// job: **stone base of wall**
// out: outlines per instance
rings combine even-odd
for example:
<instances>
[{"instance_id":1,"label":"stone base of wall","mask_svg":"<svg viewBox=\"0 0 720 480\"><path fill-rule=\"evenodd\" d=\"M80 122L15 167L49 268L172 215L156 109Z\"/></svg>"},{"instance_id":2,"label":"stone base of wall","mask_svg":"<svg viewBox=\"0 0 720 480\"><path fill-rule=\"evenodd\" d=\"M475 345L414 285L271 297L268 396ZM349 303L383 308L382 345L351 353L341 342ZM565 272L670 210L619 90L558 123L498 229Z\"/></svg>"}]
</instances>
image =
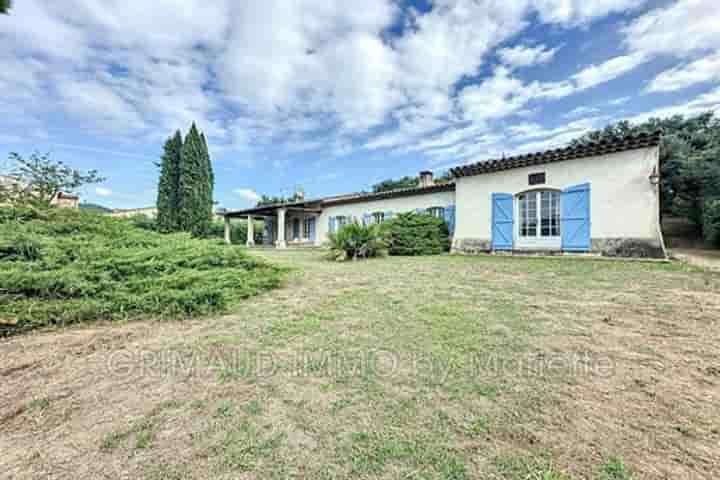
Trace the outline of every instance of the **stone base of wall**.
<instances>
[{"instance_id":1,"label":"stone base of wall","mask_svg":"<svg viewBox=\"0 0 720 480\"><path fill-rule=\"evenodd\" d=\"M611 257L642 258L665 258L665 253L659 240L655 239L621 238L607 238L603 239L595 238L591 240L591 249L588 253ZM488 253L492 251L492 245L491 240L483 239L472 239L465 238L461 239L454 239L452 246L451 253L456 254L473 254ZM563 254L559 251L536 252L526 251L517 251L517 253L527 254L540 253L548 255L553 254ZM512 252L502 252L509 254Z\"/></svg>"},{"instance_id":2,"label":"stone base of wall","mask_svg":"<svg viewBox=\"0 0 720 480\"><path fill-rule=\"evenodd\" d=\"M453 245L452 243L451 253L458 254L473 254L486 253L491 251L492 245L490 240L480 239L471 239L465 238L463 239L453 239Z\"/></svg>"},{"instance_id":3,"label":"stone base of wall","mask_svg":"<svg viewBox=\"0 0 720 480\"><path fill-rule=\"evenodd\" d=\"M636 238L604 238L606 239L593 238L591 241L591 247L592 251L600 253L604 256L613 257L646 258L665 258L665 253L659 240L652 238L646 238L642 239Z\"/></svg>"}]
</instances>

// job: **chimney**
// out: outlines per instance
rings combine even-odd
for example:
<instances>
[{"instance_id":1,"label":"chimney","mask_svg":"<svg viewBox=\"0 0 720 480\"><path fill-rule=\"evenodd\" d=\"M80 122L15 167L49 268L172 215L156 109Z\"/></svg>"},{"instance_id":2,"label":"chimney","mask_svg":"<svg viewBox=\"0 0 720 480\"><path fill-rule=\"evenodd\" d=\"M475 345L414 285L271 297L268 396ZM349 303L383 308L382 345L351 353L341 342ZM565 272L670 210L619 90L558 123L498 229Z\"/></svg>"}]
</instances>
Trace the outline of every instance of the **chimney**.
<instances>
[{"instance_id":1,"label":"chimney","mask_svg":"<svg viewBox=\"0 0 720 480\"><path fill-rule=\"evenodd\" d=\"M433 185L434 185L433 175L432 171L421 171L419 174L419 186L422 187L429 187Z\"/></svg>"}]
</instances>

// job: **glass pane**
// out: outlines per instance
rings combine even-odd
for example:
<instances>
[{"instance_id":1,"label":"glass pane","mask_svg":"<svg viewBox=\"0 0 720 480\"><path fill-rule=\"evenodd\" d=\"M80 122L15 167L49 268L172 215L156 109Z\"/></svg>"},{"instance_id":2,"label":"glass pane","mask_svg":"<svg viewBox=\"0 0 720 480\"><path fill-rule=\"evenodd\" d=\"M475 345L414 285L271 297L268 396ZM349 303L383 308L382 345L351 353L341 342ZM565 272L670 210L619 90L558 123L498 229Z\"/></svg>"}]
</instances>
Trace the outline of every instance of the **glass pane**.
<instances>
[{"instance_id":1,"label":"glass pane","mask_svg":"<svg viewBox=\"0 0 720 480\"><path fill-rule=\"evenodd\" d=\"M526 217L527 227L527 236L537 236L537 201L538 195L533 193L527 196L527 213Z\"/></svg>"}]
</instances>

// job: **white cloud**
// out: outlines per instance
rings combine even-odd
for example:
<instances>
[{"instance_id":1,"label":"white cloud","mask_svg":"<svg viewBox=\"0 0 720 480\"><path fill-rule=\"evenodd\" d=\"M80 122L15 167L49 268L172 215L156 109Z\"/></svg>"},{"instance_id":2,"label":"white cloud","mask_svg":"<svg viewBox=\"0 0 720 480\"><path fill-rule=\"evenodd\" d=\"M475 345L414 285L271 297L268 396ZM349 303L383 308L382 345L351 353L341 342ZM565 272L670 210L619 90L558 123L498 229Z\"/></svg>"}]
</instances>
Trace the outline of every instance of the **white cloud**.
<instances>
[{"instance_id":1,"label":"white cloud","mask_svg":"<svg viewBox=\"0 0 720 480\"><path fill-rule=\"evenodd\" d=\"M474 121L479 122L505 117L522 109L529 100L528 91L522 81L510 75L510 70L505 67L498 67L495 71L493 76L476 85L470 86L463 89L459 96L459 101L467 118Z\"/></svg>"},{"instance_id":2,"label":"white cloud","mask_svg":"<svg viewBox=\"0 0 720 480\"><path fill-rule=\"evenodd\" d=\"M720 49L720 24L717 20L718 12L718 4L716 0L680 0L665 7L657 8L637 18L624 28L625 42L631 51L640 52L646 55L681 55L698 51Z\"/></svg>"},{"instance_id":3,"label":"white cloud","mask_svg":"<svg viewBox=\"0 0 720 480\"><path fill-rule=\"evenodd\" d=\"M563 115L563 117L568 118L572 118L579 117L599 112L599 109L596 107L580 106Z\"/></svg>"},{"instance_id":4,"label":"white cloud","mask_svg":"<svg viewBox=\"0 0 720 480\"><path fill-rule=\"evenodd\" d=\"M618 106L628 102L632 98L629 96L623 96L625 97L620 97L609 101L608 104L614 106Z\"/></svg>"},{"instance_id":5,"label":"white cloud","mask_svg":"<svg viewBox=\"0 0 720 480\"><path fill-rule=\"evenodd\" d=\"M247 201L252 202L257 202L261 198L259 194L254 191L254 190L246 188L239 188L234 190L233 189L233 193Z\"/></svg>"},{"instance_id":6,"label":"white cloud","mask_svg":"<svg viewBox=\"0 0 720 480\"><path fill-rule=\"evenodd\" d=\"M549 49L543 45L539 45L534 47L518 45L514 47L501 49L497 52L500 59L507 66L516 68L529 66L548 63L555 55L557 49Z\"/></svg>"},{"instance_id":7,"label":"white cloud","mask_svg":"<svg viewBox=\"0 0 720 480\"><path fill-rule=\"evenodd\" d=\"M612 58L600 64L587 67L572 76L580 90L587 89L612 80L634 69L638 66L647 61L647 57L641 53L634 53L636 54L625 55Z\"/></svg>"},{"instance_id":8,"label":"white cloud","mask_svg":"<svg viewBox=\"0 0 720 480\"><path fill-rule=\"evenodd\" d=\"M636 9L646 3L646 0L533 0L532 2L542 20L548 23L556 23L576 25L586 23L614 12L625 12Z\"/></svg>"},{"instance_id":9,"label":"white cloud","mask_svg":"<svg viewBox=\"0 0 720 480\"><path fill-rule=\"evenodd\" d=\"M101 197L108 197L112 195L114 193L110 189L102 187L95 187L95 194Z\"/></svg>"},{"instance_id":10,"label":"white cloud","mask_svg":"<svg viewBox=\"0 0 720 480\"><path fill-rule=\"evenodd\" d=\"M648 92L658 92L679 90L700 83L720 79L720 52L707 57L699 59L688 64L678 66L662 72L651 81L647 88Z\"/></svg>"},{"instance_id":11,"label":"white cloud","mask_svg":"<svg viewBox=\"0 0 720 480\"><path fill-rule=\"evenodd\" d=\"M708 92L700 95L688 102L683 102L670 106L658 108L653 110L636 115L628 119L631 123L640 123L652 118L662 118L675 115L694 116L710 111L720 112L720 86Z\"/></svg>"}]
</instances>

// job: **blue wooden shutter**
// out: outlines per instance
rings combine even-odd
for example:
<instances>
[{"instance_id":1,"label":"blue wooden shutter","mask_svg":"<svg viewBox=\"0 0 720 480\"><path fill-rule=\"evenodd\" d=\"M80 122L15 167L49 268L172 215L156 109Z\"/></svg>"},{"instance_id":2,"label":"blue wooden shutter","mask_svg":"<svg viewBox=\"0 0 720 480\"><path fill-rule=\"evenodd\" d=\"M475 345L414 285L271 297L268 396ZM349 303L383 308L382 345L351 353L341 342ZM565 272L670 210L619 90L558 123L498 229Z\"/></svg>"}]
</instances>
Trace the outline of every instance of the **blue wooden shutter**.
<instances>
[{"instance_id":1,"label":"blue wooden shutter","mask_svg":"<svg viewBox=\"0 0 720 480\"><path fill-rule=\"evenodd\" d=\"M392 211L385 211L384 214L384 220L387 221L392 219L394 215L394 212Z\"/></svg>"},{"instance_id":2,"label":"blue wooden shutter","mask_svg":"<svg viewBox=\"0 0 720 480\"><path fill-rule=\"evenodd\" d=\"M448 228L450 236L454 236L455 224L455 205L450 205L444 208L444 216L445 220L448 225Z\"/></svg>"},{"instance_id":3,"label":"blue wooden shutter","mask_svg":"<svg viewBox=\"0 0 720 480\"><path fill-rule=\"evenodd\" d=\"M589 251L591 244L590 189L590 183L585 183L580 185L572 186L562 191L561 198L561 244L563 250L572 251Z\"/></svg>"},{"instance_id":4,"label":"blue wooden shutter","mask_svg":"<svg viewBox=\"0 0 720 480\"><path fill-rule=\"evenodd\" d=\"M513 244L513 195L506 193L492 193L492 246L493 250L512 250Z\"/></svg>"},{"instance_id":5,"label":"blue wooden shutter","mask_svg":"<svg viewBox=\"0 0 720 480\"><path fill-rule=\"evenodd\" d=\"M425 213L425 209L421 208L416 208L415 211L416 214L423 214Z\"/></svg>"},{"instance_id":6,"label":"blue wooden shutter","mask_svg":"<svg viewBox=\"0 0 720 480\"><path fill-rule=\"evenodd\" d=\"M363 216L363 224L366 225L370 225L371 223L371 216L369 213L365 213Z\"/></svg>"},{"instance_id":7,"label":"blue wooden shutter","mask_svg":"<svg viewBox=\"0 0 720 480\"><path fill-rule=\"evenodd\" d=\"M331 216L328 219L328 232L330 233L334 233L335 231L335 217Z\"/></svg>"}]
</instances>

